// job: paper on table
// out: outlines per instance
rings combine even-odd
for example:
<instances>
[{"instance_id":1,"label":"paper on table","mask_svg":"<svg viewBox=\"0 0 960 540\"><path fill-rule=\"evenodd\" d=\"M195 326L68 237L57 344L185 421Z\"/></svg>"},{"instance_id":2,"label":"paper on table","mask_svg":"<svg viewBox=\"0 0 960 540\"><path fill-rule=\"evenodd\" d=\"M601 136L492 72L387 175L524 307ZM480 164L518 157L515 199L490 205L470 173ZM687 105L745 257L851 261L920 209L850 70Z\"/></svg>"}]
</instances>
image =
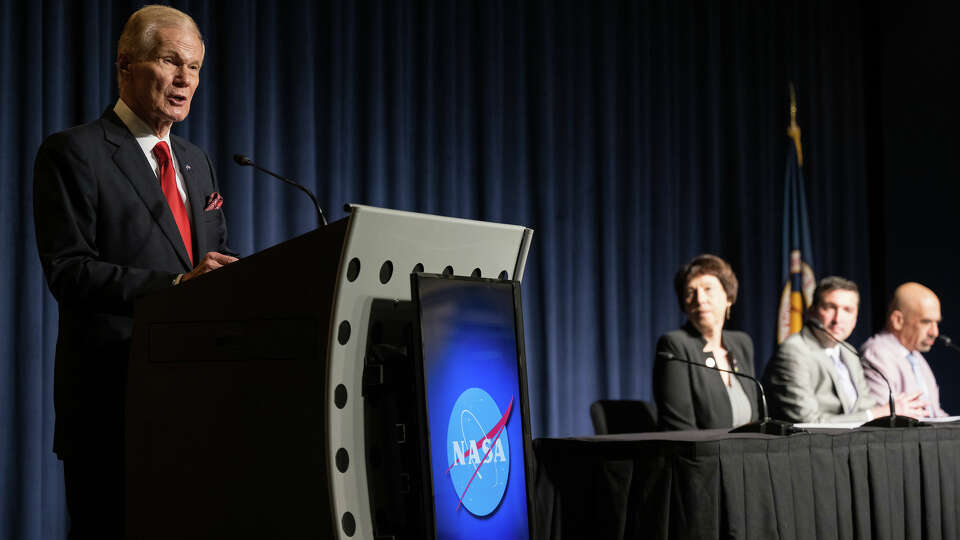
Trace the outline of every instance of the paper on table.
<instances>
[{"instance_id":1,"label":"paper on table","mask_svg":"<svg viewBox=\"0 0 960 540\"><path fill-rule=\"evenodd\" d=\"M946 416L948 417L928 418L924 418L920 420L926 423L945 423L954 422L960 420L960 416Z\"/></svg>"},{"instance_id":2,"label":"paper on table","mask_svg":"<svg viewBox=\"0 0 960 540\"><path fill-rule=\"evenodd\" d=\"M806 429L856 429L864 424L860 422L840 422L836 423L802 423L794 424L795 427ZM919 420L925 423L947 423L960 421L960 416L948 416L950 417L932 418L921 418Z\"/></svg>"},{"instance_id":3,"label":"paper on table","mask_svg":"<svg viewBox=\"0 0 960 540\"><path fill-rule=\"evenodd\" d=\"M863 422L838 422L834 423L802 423L794 424L794 427L805 429L854 429L862 426Z\"/></svg>"}]
</instances>

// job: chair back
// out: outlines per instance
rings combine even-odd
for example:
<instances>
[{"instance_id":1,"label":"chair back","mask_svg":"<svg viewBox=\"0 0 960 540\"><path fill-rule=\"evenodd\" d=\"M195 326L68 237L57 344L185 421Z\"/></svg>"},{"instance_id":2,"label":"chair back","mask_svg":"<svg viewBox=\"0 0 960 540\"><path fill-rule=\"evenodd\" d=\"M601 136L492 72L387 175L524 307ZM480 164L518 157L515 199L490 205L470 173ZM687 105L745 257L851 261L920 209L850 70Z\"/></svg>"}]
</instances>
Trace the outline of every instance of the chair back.
<instances>
[{"instance_id":1,"label":"chair back","mask_svg":"<svg viewBox=\"0 0 960 540\"><path fill-rule=\"evenodd\" d=\"M655 404L641 400L599 400L590 405L590 413L596 435L657 431L657 416Z\"/></svg>"}]
</instances>

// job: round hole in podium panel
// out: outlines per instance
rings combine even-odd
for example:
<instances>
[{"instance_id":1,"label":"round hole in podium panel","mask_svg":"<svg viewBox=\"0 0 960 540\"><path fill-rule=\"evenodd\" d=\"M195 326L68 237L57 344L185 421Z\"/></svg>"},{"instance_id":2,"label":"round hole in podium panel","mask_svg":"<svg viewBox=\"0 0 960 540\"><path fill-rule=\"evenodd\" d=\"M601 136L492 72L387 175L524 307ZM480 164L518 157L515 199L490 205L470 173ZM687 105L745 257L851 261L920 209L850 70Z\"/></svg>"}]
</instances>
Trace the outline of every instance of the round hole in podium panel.
<instances>
[{"instance_id":1,"label":"round hole in podium panel","mask_svg":"<svg viewBox=\"0 0 960 540\"><path fill-rule=\"evenodd\" d=\"M346 387L342 384L339 384L335 389L334 395L334 399L335 405L338 409L343 409L346 404L348 395Z\"/></svg>"},{"instance_id":2,"label":"round hole in podium panel","mask_svg":"<svg viewBox=\"0 0 960 540\"><path fill-rule=\"evenodd\" d=\"M345 473L349 466L349 454L345 448L340 448L337 452L335 458L337 468L341 473Z\"/></svg>"},{"instance_id":3,"label":"round hole in podium panel","mask_svg":"<svg viewBox=\"0 0 960 540\"><path fill-rule=\"evenodd\" d=\"M356 280L359 274L361 265L358 258L352 258L348 265L347 274L347 278L350 283Z\"/></svg>"},{"instance_id":4,"label":"round hole in podium panel","mask_svg":"<svg viewBox=\"0 0 960 540\"><path fill-rule=\"evenodd\" d=\"M348 537L352 537L354 534L356 529L356 525L354 517L351 512L345 512L342 517L341 522L342 528L344 532Z\"/></svg>"},{"instance_id":5,"label":"round hole in podium panel","mask_svg":"<svg viewBox=\"0 0 960 540\"><path fill-rule=\"evenodd\" d=\"M392 276L393 270L393 264L390 260L386 260L382 265L380 269L380 273L379 277L382 284L385 284L389 282Z\"/></svg>"},{"instance_id":6,"label":"round hole in podium panel","mask_svg":"<svg viewBox=\"0 0 960 540\"><path fill-rule=\"evenodd\" d=\"M471 277L475 278L479 278L482 276L481 269L479 268L475 268L471 274Z\"/></svg>"},{"instance_id":7,"label":"round hole in podium panel","mask_svg":"<svg viewBox=\"0 0 960 540\"><path fill-rule=\"evenodd\" d=\"M454 274L454 270L452 266L449 265L444 268L442 275L448 277L453 275Z\"/></svg>"},{"instance_id":8,"label":"round hole in podium panel","mask_svg":"<svg viewBox=\"0 0 960 540\"><path fill-rule=\"evenodd\" d=\"M422 272L424 271L424 267L422 263L417 263L414 267L412 271L412 273L417 273Z\"/></svg>"},{"instance_id":9,"label":"round hole in podium panel","mask_svg":"<svg viewBox=\"0 0 960 540\"><path fill-rule=\"evenodd\" d=\"M498 278L501 280L507 280L509 277L508 273L506 270L502 270L498 276Z\"/></svg>"},{"instance_id":10,"label":"round hole in podium panel","mask_svg":"<svg viewBox=\"0 0 960 540\"><path fill-rule=\"evenodd\" d=\"M345 345L348 341L350 337L351 331L350 323L345 320L340 323L338 331L338 341L341 345Z\"/></svg>"}]
</instances>

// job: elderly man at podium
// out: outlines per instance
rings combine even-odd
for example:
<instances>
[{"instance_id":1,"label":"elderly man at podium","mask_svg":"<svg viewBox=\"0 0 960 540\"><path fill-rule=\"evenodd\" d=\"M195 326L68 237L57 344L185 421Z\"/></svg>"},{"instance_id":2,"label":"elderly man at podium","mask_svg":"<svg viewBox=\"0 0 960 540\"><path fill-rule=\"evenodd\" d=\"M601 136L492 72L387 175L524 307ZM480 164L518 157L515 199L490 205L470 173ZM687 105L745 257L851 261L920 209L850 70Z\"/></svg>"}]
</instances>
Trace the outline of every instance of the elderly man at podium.
<instances>
[{"instance_id":1,"label":"elderly man at podium","mask_svg":"<svg viewBox=\"0 0 960 540\"><path fill-rule=\"evenodd\" d=\"M55 429L54 450L63 462L68 509L71 521L70 538L121 538L124 533L124 395L135 299L170 287L237 260L228 254L226 226L211 161L201 149L170 133L171 124L186 119L204 58L204 45L195 21L183 12L164 6L147 6L131 15L119 39L116 65L120 99L96 121L49 136L39 149L35 162L34 211L38 250L48 286L59 305L59 329L54 380Z\"/></svg>"}]
</instances>

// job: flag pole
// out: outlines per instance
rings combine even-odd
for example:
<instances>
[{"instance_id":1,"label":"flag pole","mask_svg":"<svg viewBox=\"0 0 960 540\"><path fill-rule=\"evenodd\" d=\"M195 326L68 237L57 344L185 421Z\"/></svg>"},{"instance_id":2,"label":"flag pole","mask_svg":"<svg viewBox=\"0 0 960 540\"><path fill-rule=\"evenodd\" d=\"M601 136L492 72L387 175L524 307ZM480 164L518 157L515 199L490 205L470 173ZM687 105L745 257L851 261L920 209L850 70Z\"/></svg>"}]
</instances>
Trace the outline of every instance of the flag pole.
<instances>
[{"instance_id":1,"label":"flag pole","mask_svg":"<svg viewBox=\"0 0 960 540\"><path fill-rule=\"evenodd\" d=\"M792 82L789 83L790 102L790 106L789 110L790 114L790 123L787 129L787 134L794 142L796 148L798 165L802 167L803 161L801 138L801 130L796 120L797 110L796 96L794 86Z\"/></svg>"}]
</instances>

